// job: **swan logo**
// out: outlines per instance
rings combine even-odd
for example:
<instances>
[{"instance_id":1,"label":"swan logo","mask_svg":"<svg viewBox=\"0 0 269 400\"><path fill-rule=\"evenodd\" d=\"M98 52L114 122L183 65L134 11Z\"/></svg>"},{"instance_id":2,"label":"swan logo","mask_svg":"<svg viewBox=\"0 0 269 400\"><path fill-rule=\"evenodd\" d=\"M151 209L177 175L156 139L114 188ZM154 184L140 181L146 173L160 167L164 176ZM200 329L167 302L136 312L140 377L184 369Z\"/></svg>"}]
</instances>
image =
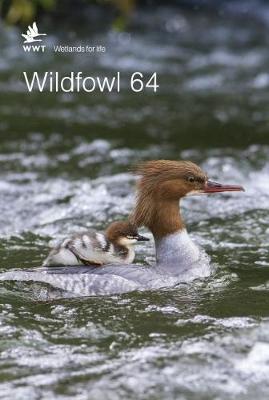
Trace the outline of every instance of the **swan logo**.
<instances>
[{"instance_id":1,"label":"swan logo","mask_svg":"<svg viewBox=\"0 0 269 400\"><path fill-rule=\"evenodd\" d=\"M41 42L42 42L41 36L46 36L46 33L39 33L38 28L36 23L35 21L31 27L29 24L26 34L22 34L21 36L25 39L24 42L23 47L25 52L29 52L31 51L36 52L40 52L38 51L44 52L46 47L47 46L39 44L37 45L32 43Z\"/></svg>"}]
</instances>

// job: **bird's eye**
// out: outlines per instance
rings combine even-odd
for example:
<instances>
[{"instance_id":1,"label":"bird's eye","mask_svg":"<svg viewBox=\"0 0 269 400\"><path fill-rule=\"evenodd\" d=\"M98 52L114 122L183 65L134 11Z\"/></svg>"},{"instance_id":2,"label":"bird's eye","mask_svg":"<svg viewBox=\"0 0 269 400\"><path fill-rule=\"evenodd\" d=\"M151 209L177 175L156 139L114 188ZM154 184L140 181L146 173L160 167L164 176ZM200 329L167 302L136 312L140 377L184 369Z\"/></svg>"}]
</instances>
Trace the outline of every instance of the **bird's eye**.
<instances>
[{"instance_id":1,"label":"bird's eye","mask_svg":"<svg viewBox=\"0 0 269 400\"><path fill-rule=\"evenodd\" d=\"M188 180L190 183L194 183L195 179L193 176L189 176L188 179Z\"/></svg>"}]
</instances>

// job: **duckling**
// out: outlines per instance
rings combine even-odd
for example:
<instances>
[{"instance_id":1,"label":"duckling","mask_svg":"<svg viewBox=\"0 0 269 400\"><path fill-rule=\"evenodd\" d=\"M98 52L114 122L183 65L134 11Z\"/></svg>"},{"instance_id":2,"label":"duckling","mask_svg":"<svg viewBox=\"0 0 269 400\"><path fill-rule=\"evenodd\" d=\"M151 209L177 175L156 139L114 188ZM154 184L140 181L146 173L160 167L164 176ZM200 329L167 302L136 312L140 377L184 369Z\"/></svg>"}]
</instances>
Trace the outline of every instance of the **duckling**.
<instances>
[{"instance_id":1,"label":"duckling","mask_svg":"<svg viewBox=\"0 0 269 400\"><path fill-rule=\"evenodd\" d=\"M105 232L97 232L93 230L86 232L77 234L71 237L66 239L59 245L53 249L51 251L43 263L43 266L58 266L90 265L99 266L112 263L121 264L126 263L128 264L133 262L135 257L135 252L132 246L139 241L149 241L149 239L139 234L136 227L127 221L115 221L108 226Z\"/></svg>"}]
</instances>

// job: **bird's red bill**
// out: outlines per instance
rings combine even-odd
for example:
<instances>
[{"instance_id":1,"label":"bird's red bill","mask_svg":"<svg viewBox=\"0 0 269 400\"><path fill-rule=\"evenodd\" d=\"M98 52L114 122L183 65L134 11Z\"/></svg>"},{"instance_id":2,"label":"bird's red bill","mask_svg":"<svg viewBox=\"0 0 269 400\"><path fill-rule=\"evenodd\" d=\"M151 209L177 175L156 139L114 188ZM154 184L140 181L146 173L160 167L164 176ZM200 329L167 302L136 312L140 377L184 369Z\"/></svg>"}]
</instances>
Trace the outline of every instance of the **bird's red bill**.
<instances>
[{"instance_id":1,"label":"bird's red bill","mask_svg":"<svg viewBox=\"0 0 269 400\"><path fill-rule=\"evenodd\" d=\"M230 192L241 191L245 191L243 187L239 185L232 185L220 184L220 183L208 180L205 185L203 193L211 193Z\"/></svg>"}]
</instances>

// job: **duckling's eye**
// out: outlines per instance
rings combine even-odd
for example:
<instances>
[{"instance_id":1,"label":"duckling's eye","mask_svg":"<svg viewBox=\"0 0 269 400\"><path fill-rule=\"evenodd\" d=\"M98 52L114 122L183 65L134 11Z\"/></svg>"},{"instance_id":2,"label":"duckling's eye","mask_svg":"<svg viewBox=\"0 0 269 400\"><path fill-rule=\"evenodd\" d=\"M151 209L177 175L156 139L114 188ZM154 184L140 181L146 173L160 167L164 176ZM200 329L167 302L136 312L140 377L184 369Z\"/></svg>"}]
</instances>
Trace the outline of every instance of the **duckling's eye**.
<instances>
[{"instance_id":1,"label":"duckling's eye","mask_svg":"<svg viewBox=\"0 0 269 400\"><path fill-rule=\"evenodd\" d=\"M188 182L193 183L195 182L195 178L193 176L189 176L188 178Z\"/></svg>"}]
</instances>

